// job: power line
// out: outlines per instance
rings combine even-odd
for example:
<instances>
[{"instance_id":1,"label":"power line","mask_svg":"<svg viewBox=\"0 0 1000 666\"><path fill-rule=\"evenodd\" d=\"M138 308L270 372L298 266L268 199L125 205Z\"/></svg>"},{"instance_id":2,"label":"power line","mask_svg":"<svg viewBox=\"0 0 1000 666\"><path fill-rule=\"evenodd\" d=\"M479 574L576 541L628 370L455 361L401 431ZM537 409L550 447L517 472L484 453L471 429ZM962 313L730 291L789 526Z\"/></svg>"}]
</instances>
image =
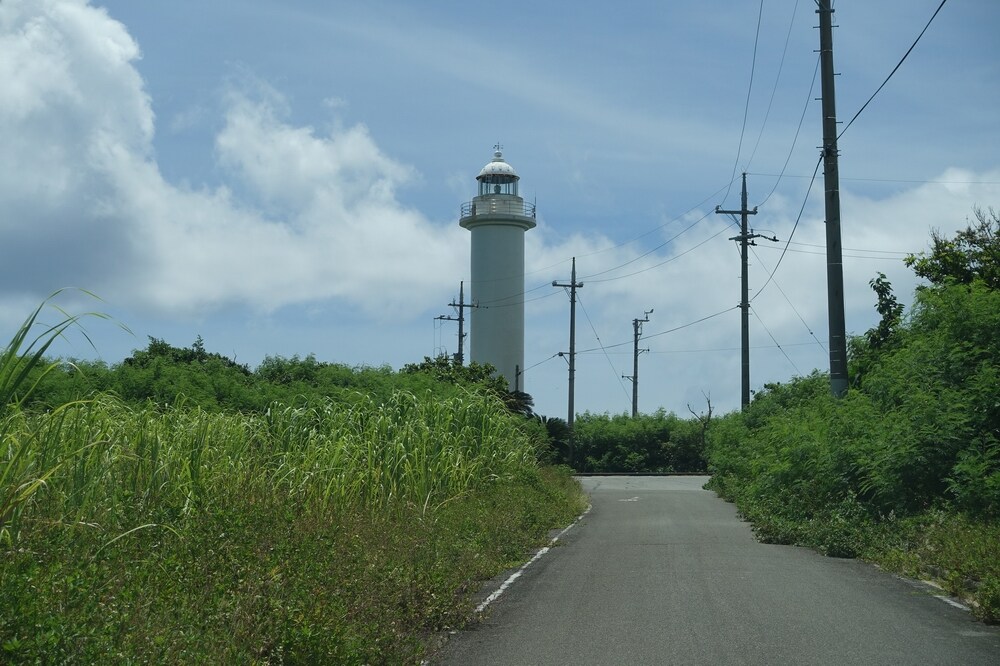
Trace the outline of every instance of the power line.
<instances>
[{"instance_id":1,"label":"power line","mask_svg":"<svg viewBox=\"0 0 1000 666\"><path fill-rule=\"evenodd\" d=\"M792 230L777 263L768 278L750 301L751 302L758 297L772 280L779 266L787 251L792 238L801 219L820 165L823 161L823 156L821 155L816 167L798 214Z\"/></svg>"},{"instance_id":2,"label":"power line","mask_svg":"<svg viewBox=\"0 0 1000 666\"><path fill-rule=\"evenodd\" d=\"M778 348L795 370L798 375L802 374L798 367L785 351L760 317L756 310L752 309L754 315L758 320L758 321Z\"/></svg>"},{"instance_id":3,"label":"power line","mask_svg":"<svg viewBox=\"0 0 1000 666\"><path fill-rule=\"evenodd\" d=\"M678 221L683 219L692 212L698 209L707 202L717 198L718 194L731 185L732 181L722 186L698 203L687 210L683 213L666 222L651 229L627 241L585 254L577 255L578 257L583 258L592 256L620 248L630 244L656 232ZM561 265L565 261L555 265Z\"/></svg>"},{"instance_id":4,"label":"power line","mask_svg":"<svg viewBox=\"0 0 1000 666\"><path fill-rule=\"evenodd\" d=\"M844 127L837 136L838 141L851 125L883 88L901 66L913 50L931 24L945 4L948 0L941 0L941 3L932 15L923 29L903 56L884 81Z\"/></svg>"},{"instance_id":5,"label":"power line","mask_svg":"<svg viewBox=\"0 0 1000 666\"><path fill-rule=\"evenodd\" d=\"M733 306L726 309L698 319L689 323L663 331L645 336L646 339L660 336L675 332L714 318L738 308L738 306ZM577 354L595 351L602 349L611 349L628 345L633 345L633 340L589 349L577 352Z\"/></svg>"},{"instance_id":6,"label":"power line","mask_svg":"<svg viewBox=\"0 0 1000 666\"><path fill-rule=\"evenodd\" d=\"M728 186L728 184L721 187L697 204L673 219L623 243L579 256L584 257L592 256L623 247L664 228L677 221L682 219L689 214L714 198ZM488 301L478 301L477 306L482 307L512 307L521 304L516 299L533 292L552 286L548 281L516 294ZM669 240L641 256L626 263L596 274L597 275L612 271L625 266L663 247L709 216L710 212L706 214L692 225ZM548 266L524 273L524 275L530 275L545 271L563 264L569 260L563 260ZM550 297L558 292L553 292L544 296L524 301L526 303ZM663 263L657 265L643 270L648 270L658 267ZM634 273L622 277L628 277L639 273ZM679 257L691 250L689 250L677 256ZM504 303L507 301L515 301L510 303ZM597 280L598 283L606 280Z\"/></svg>"},{"instance_id":7,"label":"power line","mask_svg":"<svg viewBox=\"0 0 1000 666\"><path fill-rule=\"evenodd\" d=\"M716 313L706 316L684 325L646 336L647 340L649 338L657 337L683 329L719 316L739 307L737 306L732 306Z\"/></svg>"},{"instance_id":8,"label":"power line","mask_svg":"<svg viewBox=\"0 0 1000 666\"><path fill-rule=\"evenodd\" d=\"M686 250L663 261L643 269L627 274L619 276L593 280L588 280L593 283L600 283L618 280L642 274L676 260L702 246L728 230L727 226L706 239ZM702 219L707 218L712 212L708 212Z\"/></svg>"},{"instance_id":9,"label":"power line","mask_svg":"<svg viewBox=\"0 0 1000 666\"><path fill-rule=\"evenodd\" d=\"M777 176L773 188L758 206L763 206L774 193L783 177L785 177L785 173L793 153L804 122L805 116L810 104L813 100L812 96L816 79L819 71L820 59L817 57L813 75L807 95L793 139L781 171ZM761 174L749 174L752 175L763 175Z\"/></svg>"},{"instance_id":10,"label":"power line","mask_svg":"<svg viewBox=\"0 0 1000 666\"><path fill-rule=\"evenodd\" d=\"M711 213L706 214L684 229L659 245L644 253L620 265L595 273L584 276L580 279L590 279L619 269L629 265L653 253L669 244L705 220Z\"/></svg>"},{"instance_id":11,"label":"power line","mask_svg":"<svg viewBox=\"0 0 1000 666\"><path fill-rule=\"evenodd\" d=\"M797 316L810 335L823 350L824 352L828 352L826 348L820 340L816 336L813 331L811 326L807 323L781 287L777 280L772 280L775 286L785 299L789 306ZM752 250L756 259L764 266L764 262L760 259L755 250ZM771 246L763 246L767 248Z\"/></svg>"},{"instance_id":12,"label":"power line","mask_svg":"<svg viewBox=\"0 0 1000 666\"><path fill-rule=\"evenodd\" d=\"M528 371L545 363L559 356L561 352L556 352L550 356L545 359L525 368L520 374L522 375Z\"/></svg>"},{"instance_id":13,"label":"power line","mask_svg":"<svg viewBox=\"0 0 1000 666\"><path fill-rule=\"evenodd\" d=\"M750 77L748 85L740 137L738 145L737 153L732 172L729 188L723 198L723 204L730 193L732 183L735 179L741 156L753 86L756 62L756 58L763 10L763 0L760 0L751 65Z\"/></svg>"},{"instance_id":14,"label":"power line","mask_svg":"<svg viewBox=\"0 0 1000 666\"><path fill-rule=\"evenodd\" d=\"M622 383L620 375L615 367L606 351L593 323L582 301L581 295L577 294L577 300L584 313L587 320L598 343L601 347L602 351L604 351L604 355L617 379L617 380L626 396L626 400L630 400L628 393L623 383Z\"/></svg>"},{"instance_id":15,"label":"power line","mask_svg":"<svg viewBox=\"0 0 1000 666\"><path fill-rule=\"evenodd\" d=\"M792 13L787 32L780 61L768 104L755 145L747 162L746 169L751 164L758 148L766 127L781 77L793 28L799 0L796 0Z\"/></svg>"},{"instance_id":16,"label":"power line","mask_svg":"<svg viewBox=\"0 0 1000 666\"><path fill-rule=\"evenodd\" d=\"M892 255L901 255L905 256L913 253L911 252L901 251L878 250L863 248L843 248L844 250L856 252L863 252ZM813 247L822 248L826 246L815 244L798 242L791 242L791 244L806 247Z\"/></svg>"},{"instance_id":17,"label":"power line","mask_svg":"<svg viewBox=\"0 0 1000 666\"><path fill-rule=\"evenodd\" d=\"M950 185L954 184L963 185L1000 185L1000 181L971 181L937 180L901 179L875 178L851 177L841 177L840 180L850 181L865 182L903 183L920 184L937 184ZM775 177L806 179L813 178L813 176L806 175L772 174L768 173L748 172L750 176Z\"/></svg>"},{"instance_id":18,"label":"power line","mask_svg":"<svg viewBox=\"0 0 1000 666\"><path fill-rule=\"evenodd\" d=\"M740 351L741 347L727 347L725 348L685 349L663 350L651 350L645 353L655 354L711 353ZM794 347L815 346L817 341L805 341L807 342L787 343L782 346L786 347ZM777 348L773 343L766 345L752 345L750 350L771 350ZM617 355L632 355L633 351L611 351L610 354ZM602 350L596 349L588 352L592 354ZM579 355L584 352L578 352Z\"/></svg>"},{"instance_id":19,"label":"power line","mask_svg":"<svg viewBox=\"0 0 1000 666\"><path fill-rule=\"evenodd\" d=\"M903 261L906 256L877 256L858 254L843 254L843 258L851 258L884 261ZM793 249L789 248L786 252L798 254L804 254L818 256L825 256L826 253L821 251L813 251ZM778 248L764 246L764 249L777 250Z\"/></svg>"}]
</instances>

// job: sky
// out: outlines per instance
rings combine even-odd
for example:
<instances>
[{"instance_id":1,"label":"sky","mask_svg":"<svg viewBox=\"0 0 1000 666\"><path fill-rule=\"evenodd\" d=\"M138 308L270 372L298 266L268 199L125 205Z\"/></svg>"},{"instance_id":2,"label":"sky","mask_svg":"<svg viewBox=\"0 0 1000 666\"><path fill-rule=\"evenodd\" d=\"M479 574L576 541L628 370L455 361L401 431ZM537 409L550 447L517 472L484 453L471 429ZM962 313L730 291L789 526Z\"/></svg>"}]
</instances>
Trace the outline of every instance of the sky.
<instances>
[{"instance_id":1,"label":"sky","mask_svg":"<svg viewBox=\"0 0 1000 666\"><path fill-rule=\"evenodd\" d=\"M631 408L634 319L652 310L642 332L638 382L640 411L703 412L709 397L717 414L740 407L740 261L734 220L714 210L740 208L740 174L747 172L750 227L779 241L759 240L750 255L751 389L829 367L822 169L814 181L822 139L815 0L509 3L279 0L137 2L133 0L0 0L0 330L12 334L40 301L66 287L54 302L70 313L103 312L112 320L90 319L52 349L58 356L119 362L153 336L186 347L201 335L206 348L255 367L267 356L315 355L321 361L394 368L458 348L455 311L447 306L470 279L469 232L458 226L460 206L476 195L476 176L498 143L521 177L520 193L538 206L538 227L526 233L526 342L524 386L542 415L566 417L569 296L552 281L568 282L573 256L578 270L576 412L623 413ZM908 306L919 283L901 259L927 248L932 228L949 235L969 224L975 207L1000 207L1000 45L995 38L1000 6L995 0L948 1L905 61L853 123L848 122L892 72L941 3L937 0L836 1L834 36L847 332L860 335L879 321L869 281L882 271Z\"/></svg>"}]
</instances>

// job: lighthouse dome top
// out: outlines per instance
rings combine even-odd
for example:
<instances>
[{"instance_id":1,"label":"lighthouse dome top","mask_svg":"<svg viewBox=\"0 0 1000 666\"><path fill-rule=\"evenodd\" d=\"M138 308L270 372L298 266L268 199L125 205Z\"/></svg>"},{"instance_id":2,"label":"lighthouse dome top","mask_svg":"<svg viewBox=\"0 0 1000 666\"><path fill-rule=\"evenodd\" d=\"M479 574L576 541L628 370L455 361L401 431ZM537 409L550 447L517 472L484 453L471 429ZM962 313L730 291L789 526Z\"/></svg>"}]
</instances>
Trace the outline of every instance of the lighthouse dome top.
<instances>
[{"instance_id":1,"label":"lighthouse dome top","mask_svg":"<svg viewBox=\"0 0 1000 666\"><path fill-rule=\"evenodd\" d=\"M504 160L501 150L497 149L494 153L493 159L482 168L476 180L480 180L485 177L496 176L504 176L515 179L519 178L514 168Z\"/></svg>"},{"instance_id":2,"label":"lighthouse dome top","mask_svg":"<svg viewBox=\"0 0 1000 666\"><path fill-rule=\"evenodd\" d=\"M499 144L495 148L493 159L482 168L477 178L480 196L494 196L498 195L517 196L518 192L518 183L519 177L513 167L504 160Z\"/></svg>"}]
</instances>

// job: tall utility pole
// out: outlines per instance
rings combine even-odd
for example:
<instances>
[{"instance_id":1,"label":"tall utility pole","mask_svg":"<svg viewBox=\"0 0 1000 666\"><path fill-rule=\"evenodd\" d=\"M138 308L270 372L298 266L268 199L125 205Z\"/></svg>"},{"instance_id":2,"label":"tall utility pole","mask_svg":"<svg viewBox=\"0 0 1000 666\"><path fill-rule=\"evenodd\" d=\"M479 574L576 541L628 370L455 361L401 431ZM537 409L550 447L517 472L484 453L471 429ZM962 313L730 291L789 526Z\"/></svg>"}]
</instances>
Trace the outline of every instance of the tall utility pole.
<instances>
[{"instance_id":1,"label":"tall utility pole","mask_svg":"<svg viewBox=\"0 0 1000 666\"><path fill-rule=\"evenodd\" d=\"M438 320L451 321L457 321L459 326L458 337L458 350L454 357L455 362L459 365L464 365L464 341L465 337L464 328L464 323L465 319L464 312L466 308L474 308L478 306L471 304L464 303L464 280L460 284L460 295L458 304L453 301L449 305L458 309L458 317L442 315L434 318Z\"/></svg>"},{"instance_id":2,"label":"tall utility pole","mask_svg":"<svg viewBox=\"0 0 1000 666\"><path fill-rule=\"evenodd\" d=\"M750 404L750 364L749 341L749 293L748 270L748 247L755 244L753 240L760 237L766 237L748 230L748 215L757 215L757 206L752 210L747 209L747 188L746 175L744 171L742 178L741 209L737 211L722 210L718 205L715 213L732 215L741 214L741 232L739 236L729 238L740 243L741 264L741 300L740 304L741 314L741 405L744 410ZM777 240L775 237L768 240Z\"/></svg>"},{"instance_id":3,"label":"tall utility pole","mask_svg":"<svg viewBox=\"0 0 1000 666\"><path fill-rule=\"evenodd\" d=\"M649 349L640 350L638 344L642 328L641 324L649 321L648 316L653 312L653 308L649 311L644 311L644 319L633 319L634 337L633 376L622 376L632 381L633 388L632 393L632 418L636 418L638 413L638 362L639 354L643 351L649 352Z\"/></svg>"},{"instance_id":4,"label":"tall utility pole","mask_svg":"<svg viewBox=\"0 0 1000 666\"><path fill-rule=\"evenodd\" d=\"M819 17L820 43L820 58L822 89L823 143L822 151L824 166L828 292L829 343L831 391L835 397L843 397L848 389L847 354L840 217L839 175L833 53L831 0L817 0Z\"/></svg>"},{"instance_id":5,"label":"tall utility pole","mask_svg":"<svg viewBox=\"0 0 1000 666\"><path fill-rule=\"evenodd\" d=\"M570 292L570 332L569 349L568 408L567 424L570 430L571 444L571 466L572 464L572 442L575 410L574 405L575 359L575 319L576 289L584 287L583 283L578 283L576 279L576 272L575 257L572 258L572 265L571 280L569 284L565 284L553 281L551 286L569 288Z\"/></svg>"}]
</instances>

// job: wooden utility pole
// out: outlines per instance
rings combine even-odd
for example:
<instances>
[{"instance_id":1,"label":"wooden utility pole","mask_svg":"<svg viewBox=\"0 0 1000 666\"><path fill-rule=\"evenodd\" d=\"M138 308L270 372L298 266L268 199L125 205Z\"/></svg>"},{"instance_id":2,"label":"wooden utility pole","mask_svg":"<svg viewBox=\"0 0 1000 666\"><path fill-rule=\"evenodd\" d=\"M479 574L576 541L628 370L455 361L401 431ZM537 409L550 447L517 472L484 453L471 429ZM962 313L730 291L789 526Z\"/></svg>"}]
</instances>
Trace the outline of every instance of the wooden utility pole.
<instances>
[{"instance_id":1,"label":"wooden utility pole","mask_svg":"<svg viewBox=\"0 0 1000 666\"><path fill-rule=\"evenodd\" d=\"M833 52L831 0L817 0L819 17L820 43L820 62L822 89L823 143L822 152L824 168L827 258L829 336L830 375L831 389L834 396L843 397L848 391L847 352L841 237L837 130Z\"/></svg>"}]
</instances>

